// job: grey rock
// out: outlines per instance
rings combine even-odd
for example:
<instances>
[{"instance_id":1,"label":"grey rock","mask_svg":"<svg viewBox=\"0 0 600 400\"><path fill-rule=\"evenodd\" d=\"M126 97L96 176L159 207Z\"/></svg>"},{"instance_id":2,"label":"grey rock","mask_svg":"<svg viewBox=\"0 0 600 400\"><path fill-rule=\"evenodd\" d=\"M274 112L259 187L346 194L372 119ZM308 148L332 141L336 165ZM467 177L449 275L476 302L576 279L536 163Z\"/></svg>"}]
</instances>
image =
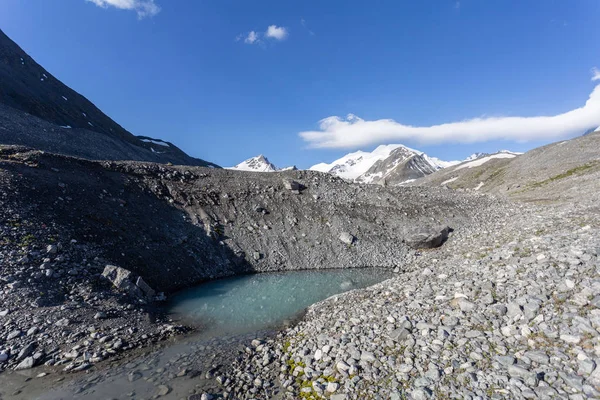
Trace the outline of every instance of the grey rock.
<instances>
[{"instance_id":1,"label":"grey rock","mask_svg":"<svg viewBox=\"0 0 600 400\"><path fill-rule=\"evenodd\" d=\"M424 226L411 233L409 233L405 240L406 244L415 249L427 249L441 246L448 237L450 229L448 226L440 227Z\"/></svg>"},{"instance_id":2,"label":"grey rock","mask_svg":"<svg viewBox=\"0 0 600 400\"><path fill-rule=\"evenodd\" d=\"M24 370L33 368L35 364L34 358L32 357L27 357L18 364L15 368L15 370Z\"/></svg>"}]
</instances>

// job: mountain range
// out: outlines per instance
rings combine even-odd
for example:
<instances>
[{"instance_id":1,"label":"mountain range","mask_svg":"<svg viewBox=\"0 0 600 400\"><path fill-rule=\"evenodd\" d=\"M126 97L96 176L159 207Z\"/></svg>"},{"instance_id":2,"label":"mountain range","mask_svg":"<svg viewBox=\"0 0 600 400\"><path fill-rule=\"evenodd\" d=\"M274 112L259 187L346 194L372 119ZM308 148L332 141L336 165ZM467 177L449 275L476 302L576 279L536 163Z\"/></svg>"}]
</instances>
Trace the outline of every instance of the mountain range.
<instances>
[{"instance_id":1,"label":"mountain range","mask_svg":"<svg viewBox=\"0 0 600 400\"><path fill-rule=\"evenodd\" d=\"M484 163L490 159L497 158L512 158L519 154L505 150L493 154L483 153L476 153L461 161L445 161L429 156L423 152L399 144L379 145L373 152L358 151L350 153L330 163L321 163L308 168L310 170L328 173L350 181L361 183L391 185L409 184L417 179L430 175L437 171L464 163L466 168L472 162ZM279 169L264 156L260 155L251 158L229 169L258 172L275 172L289 169Z\"/></svg>"}]
</instances>

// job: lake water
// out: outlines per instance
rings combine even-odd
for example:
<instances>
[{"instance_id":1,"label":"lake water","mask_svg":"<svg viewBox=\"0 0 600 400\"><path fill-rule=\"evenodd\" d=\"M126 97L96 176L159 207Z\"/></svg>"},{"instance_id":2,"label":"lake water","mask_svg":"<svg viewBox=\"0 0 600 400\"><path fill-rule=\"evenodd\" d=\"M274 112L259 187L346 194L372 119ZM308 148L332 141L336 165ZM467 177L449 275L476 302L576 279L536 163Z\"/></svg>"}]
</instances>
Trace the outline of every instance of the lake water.
<instances>
[{"instance_id":1,"label":"lake water","mask_svg":"<svg viewBox=\"0 0 600 400\"><path fill-rule=\"evenodd\" d=\"M365 287L378 283L391 277L391 270L372 268L358 269L295 271L276 273L268 273L248 275L208 282L182 292L171 299L171 312L185 320L199 325L208 336L228 336L248 333L280 327L291 321L310 305L334 295L351 290Z\"/></svg>"}]
</instances>

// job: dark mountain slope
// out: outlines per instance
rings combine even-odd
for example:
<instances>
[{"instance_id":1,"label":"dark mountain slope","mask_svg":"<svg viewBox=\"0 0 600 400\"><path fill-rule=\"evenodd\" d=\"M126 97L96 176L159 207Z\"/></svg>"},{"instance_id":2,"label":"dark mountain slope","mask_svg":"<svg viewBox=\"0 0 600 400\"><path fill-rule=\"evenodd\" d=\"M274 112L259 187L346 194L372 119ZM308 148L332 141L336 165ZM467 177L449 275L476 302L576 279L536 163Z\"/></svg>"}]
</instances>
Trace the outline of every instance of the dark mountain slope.
<instances>
[{"instance_id":1,"label":"dark mountain slope","mask_svg":"<svg viewBox=\"0 0 600 400\"><path fill-rule=\"evenodd\" d=\"M0 104L4 105L0 110L0 143L26 145L45 150L88 158L107 159L112 160L123 159L203 166L212 165L205 161L191 157L172 144L159 141L142 140L126 130L105 114L86 98L65 85L37 63L0 30ZM39 119L50 122L44 125ZM77 137L76 143L71 142L73 137Z\"/></svg>"}]
</instances>

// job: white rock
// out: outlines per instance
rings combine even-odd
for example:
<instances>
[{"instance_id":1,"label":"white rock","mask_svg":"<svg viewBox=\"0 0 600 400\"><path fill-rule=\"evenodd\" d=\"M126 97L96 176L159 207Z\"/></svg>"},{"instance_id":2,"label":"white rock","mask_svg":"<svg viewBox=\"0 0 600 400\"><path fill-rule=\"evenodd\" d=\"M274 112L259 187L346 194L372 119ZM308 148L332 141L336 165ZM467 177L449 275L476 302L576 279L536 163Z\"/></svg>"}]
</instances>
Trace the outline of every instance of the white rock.
<instances>
[{"instance_id":1,"label":"white rock","mask_svg":"<svg viewBox=\"0 0 600 400\"><path fill-rule=\"evenodd\" d=\"M322 358L322 351L321 349L317 349L314 355L314 359L318 361Z\"/></svg>"},{"instance_id":2,"label":"white rock","mask_svg":"<svg viewBox=\"0 0 600 400\"><path fill-rule=\"evenodd\" d=\"M335 382L329 382L327 385L326 390L327 392L332 393L336 392L339 388L340 387L339 383Z\"/></svg>"}]
</instances>

